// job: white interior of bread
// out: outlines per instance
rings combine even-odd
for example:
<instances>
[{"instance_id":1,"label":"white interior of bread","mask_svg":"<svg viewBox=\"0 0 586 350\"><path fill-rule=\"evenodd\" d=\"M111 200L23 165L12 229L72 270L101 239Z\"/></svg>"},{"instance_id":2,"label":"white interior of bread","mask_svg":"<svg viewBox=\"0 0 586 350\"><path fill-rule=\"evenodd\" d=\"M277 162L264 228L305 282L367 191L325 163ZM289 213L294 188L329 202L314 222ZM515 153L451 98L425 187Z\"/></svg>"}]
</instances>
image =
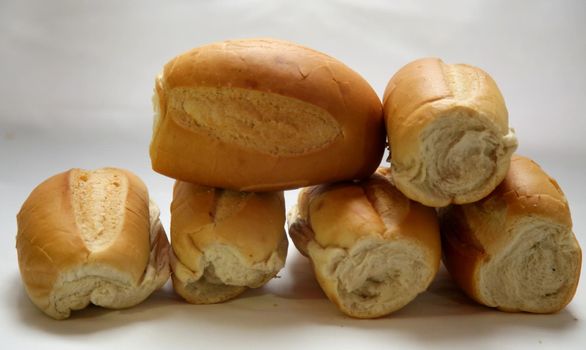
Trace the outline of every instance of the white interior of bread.
<instances>
[{"instance_id":1,"label":"white interior of bread","mask_svg":"<svg viewBox=\"0 0 586 350\"><path fill-rule=\"evenodd\" d=\"M428 125L420 134L420 142L419 161L414 159L408 164L393 163L394 170L393 177L397 183L403 183L420 193L423 198L427 197L431 194L446 201L445 205L452 201L459 202L458 198L462 196L475 196L474 192L486 192L487 182L496 185L497 181L494 177L498 175L503 176L507 168L506 164L517 146L517 141L512 129L504 136L499 133L492 124L480 116L472 115L459 111L455 111L439 117Z\"/></svg>"},{"instance_id":2,"label":"white interior of bread","mask_svg":"<svg viewBox=\"0 0 586 350\"><path fill-rule=\"evenodd\" d=\"M332 143L341 133L340 125L332 115L323 109L303 101L277 94L253 90L254 89L198 87L199 88L176 88L168 92L168 110L178 124L188 129L201 131L221 141L266 154L286 156L301 154L320 149ZM305 135L301 139L298 135Z\"/></svg>"},{"instance_id":3,"label":"white interior of bread","mask_svg":"<svg viewBox=\"0 0 586 350\"><path fill-rule=\"evenodd\" d=\"M132 280L131 276L123 271L105 265L88 263L62 273L54 285L49 301L47 313L56 319L63 319L69 317L71 310L83 309L91 303L102 307L119 309L133 306L143 301L155 290L161 287L167 281L169 274L167 251L162 251L158 245L158 235L162 234L158 208L154 202L150 201L149 205L150 219L150 237L151 249L148 263L141 281L138 285ZM94 228L98 227L94 221L90 226Z\"/></svg>"},{"instance_id":4,"label":"white interior of bread","mask_svg":"<svg viewBox=\"0 0 586 350\"><path fill-rule=\"evenodd\" d=\"M529 217L517 221L508 228L507 236L515 237L507 248L484 263L478 274L479 293L487 305L511 311L546 312L558 311L571 297L580 270L580 250L576 243L572 232L564 226L541 219Z\"/></svg>"},{"instance_id":5,"label":"white interior of bread","mask_svg":"<svg viewBox=\"0 0 586 350\"><path fill-rule=\"evenodd\" d=\"M189 301L195 303L218 303L232 298L249 288L258 288L274 277L284 266L287 248L287 241L284 234L284 238L278 249L272 253L265 261L251 263L235 246L221 243L214 243L204 249L197 264L200 268L196 271L192 271L179 261L173 261L173 270L177 281L182 284L181 288L185 298Z\"/></svg>"},{"instance_id":6,"label":"white interior of bread","mask_svg":"<svg viewBox=\"0 0 586 350\"><path fill-rule=\"evenodd\" d=\"M362 239L349 249L334 247L322 248L312 240L308 245L308 251L313 263L320 284L329 296L333 297L342 310L355 317L375 317L384 315L399 309L404 306L426 289L433 278L435 272L434 267L430 266L425 257L425 252L415 244L406 240L387 241L379 239Z\"/></svg>"}]
</instances>

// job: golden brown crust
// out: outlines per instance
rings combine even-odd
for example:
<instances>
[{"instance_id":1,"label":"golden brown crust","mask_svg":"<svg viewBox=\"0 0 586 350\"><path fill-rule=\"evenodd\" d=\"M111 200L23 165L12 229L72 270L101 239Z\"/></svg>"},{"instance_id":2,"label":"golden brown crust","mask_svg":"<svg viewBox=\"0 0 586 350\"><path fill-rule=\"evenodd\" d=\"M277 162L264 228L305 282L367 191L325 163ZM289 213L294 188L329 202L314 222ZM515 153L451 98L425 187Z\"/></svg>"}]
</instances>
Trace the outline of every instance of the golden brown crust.
<instances>
[{"instance_id":1,"label":"golden brown crust","mask_svg":"<svg viewBox=\"0 0 586 350\"><path fill-rule=\"evenodd\" d=\"M551 220L571 228L572 224L571 216L567 200L563 192L556 181L545 173L540 166L530 159L518 155L514 155L511 160L511 167L509 172L506 177L496 190L494 195L501 196L506 200L508 207L509 215L521 214L546 216Z\"/></svg>"},{"instance_id":2,"label":"golden brown crust","mask_svg":"<svg viewBox=\"0 0 586 350\"><path fill-rule=\"evenodd\" d=\"M277 250L282 239L282 233L285 220L284 197L282 192L248 193L225 190L198 185L180 181L175 181L173 202L171 208L171 238L173 250L179 259L187 266L195 270L195 266L190 266L190 262L194 263L194 251L199 253L211 244L222 243L233 245L239 249L244 257L252 263L263 261L267 259L273 251ZM225 208L218 208L223 204L219 201L225 201Z\"/></svg>"},{"instance_id":3,"label":"golden brown crust","mask_svg":"<svg viewBox=\"0 0 586 350\"><path fill-rule=\"evenodd\" d=\"M289 42L274 40L253 39L221 42L194 49L175 58L165 66L161 81L157 82L156 88L161 113L160 124L156 126L150 149L153 168L159 172L177 179L216 187L252 191L282 190L341 180L367 177L375 170L381 159L384 147L384 128L381 103L376 94L364 79L340 62L326 55ZM175 121L179 115L173 115L168 107L168 99L177 89L203 87L241 89L283 96L324 110L335 119L341 128L341 134L324 147L297 154L269 154L210 136L207 132L182 127ZM288 137L303 137L303 134L295 133Z\"/></svg>"},{"instance_id":4,"label":"golden brown crust","mask_svg":"<svg viewBox=\"0 0 586 350\"><path fill-rule=\"evenodd\" d=\"M572 223L568 203L557 182L546 174L535 162L522 156L514 155L506 178L489 196L476 203L459 206L455 205L440 210L440 220L442 236L442 245L444 263L457 284L472 298L481 304L495 306L504 311L554 312L560 310L571 301L578 283L581 260L580 248L572 231ZM538 220L569 234L569 238L560 237L560 244L568 244L567 248L560 245L557 249L571 249L572 259L578 259L577 275L568 279L567 283L570 287L565 300L554 307L545 307L541 309L491 305L494 301L487 300L483 295L481 289L481 269L512 246L522 228L517 226L524 220Z\"/></svg>"},{"instance_id":5,"label":"golden brown crust","mask_svg":"<svg viewBox=\"0 0 586 350\"><path fill-rule=\"evenodd\" d=\"M438 58L424 58L413 61L401 68L388 83L385 90L383 99L384 103L385 119L389 133L389 137L392 141L395 135L389 132L398 132L400 127L413 125L419 127L428 121L422 119L431 119L436 116L432 113L421 113L416 120L412 117L418 109L438 103L443 104L429 110L444 109L443 103L456 103L477 110L483 110L490 111L485 116L493 121L503 135L508 132L508 114L503 97L493 79L483 70L464 64L447 64ZM453 70L464 70L462 79L466 82L460 84L468 89L461 89L451 83L450 75L454 75Z\"/></svg>"},{"instance_id":6,"label":"golden brown crust","mask_svg":"<svg viewBox=\"0 0 586 350\"><path fill-rule=\"evenodd\" d=\"M48 298L59 275L62 270L68 270L83 263L89 254L89 250L85 247L76 225L70 198L69 185L69 172L65 172L49 178L36 187L31 193L23 205L17 216L18 233L16 239L20 272L24 285L31 300L42 309L47 309L49 302ZM64 250L70 254L63 254Z\"/></svg>"},{"instance_id":7,"label":"golden brown crust","mask_svg":"<svg viewBox=\"0 0 586 350\"><path fill-rule=\"evenodd\" d=\"M408 200L395 188L384 175L388 173L388 169L381 168L367 180L358 182L345 182L315 186L301 189L299 193L296 216L290 218L289 234L297 248L305 255L307 242L313 240L322 247L337 246L344 248L349 248L359 239L366 235L376 235L384 239L395 239L395 235L404 236L417 241L426 246L432 247L436 244L438 249L429 249L438 253L437 259L439 262L439 240L428 232L438 231L438 225L434 211L418 203ZM379 203L380 198L387 198L383 203ZM340 215L340 213L349 213L349 215Z\"/></svg>"}]
</instances>

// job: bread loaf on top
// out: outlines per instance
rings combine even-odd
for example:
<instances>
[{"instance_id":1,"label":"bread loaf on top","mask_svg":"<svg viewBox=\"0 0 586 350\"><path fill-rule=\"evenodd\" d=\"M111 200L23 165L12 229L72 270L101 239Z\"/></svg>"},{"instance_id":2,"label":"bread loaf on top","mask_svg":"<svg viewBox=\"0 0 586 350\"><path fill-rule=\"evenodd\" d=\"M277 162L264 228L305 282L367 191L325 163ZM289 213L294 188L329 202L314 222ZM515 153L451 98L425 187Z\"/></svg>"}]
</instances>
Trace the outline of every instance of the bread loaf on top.
<instances>
[{"instance_id":1,"label":"bread loaf on top","mask_svg":"<svg viewBox=\"0 0 586 350\"><path fill-rule=\"evenodd\" d=\"M494 80L485 72L478 68L461 64L447 64L436 58L426 58L409 63L398 71L389 82L384 94L384 112L390 148L393 181L399 190L411 199L431 207L442 207L452 203L461 204L474 202L488 195L503 179L509 166L510 158L517 147L517 141L513 129L509 129L508 114L504 100Z\"/></svg>"},{"instance_id":2,"label":"bread loaf on top","mask_svg":"<svg viewBox=\"0 0 586 350\"><path fill-rule=\"evenodd\" d=\"M385 141L381 102L369 84L358 74L336 59L308 48L285 41L266 39L253 39L220 42L193 49L172 59L156 79L154 103L156 113L150 152L153 170L179 180L214 187L243 191L270 191L290 189L321 183L368 177L379 165L384 149Z\"/></svg>"}]
</instances>

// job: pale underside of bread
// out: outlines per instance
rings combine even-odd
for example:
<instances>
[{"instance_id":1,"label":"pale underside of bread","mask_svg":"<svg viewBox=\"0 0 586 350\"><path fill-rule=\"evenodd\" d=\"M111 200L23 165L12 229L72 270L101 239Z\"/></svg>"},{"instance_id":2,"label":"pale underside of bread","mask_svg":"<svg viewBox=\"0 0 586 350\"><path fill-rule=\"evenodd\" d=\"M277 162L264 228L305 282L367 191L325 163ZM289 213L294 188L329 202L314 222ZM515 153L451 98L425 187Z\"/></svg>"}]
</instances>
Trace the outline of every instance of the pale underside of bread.
<instances>
[{"instance_id":1,"label":"pale underside of bread","mask_svg":"<svg viewBox=\"0 0 586 350\"><path fill-rule=\"evenodd\" d=\"M195 263L196 271L191 270L172 253L171 262L173 273L173 282L175 290L187 301L194 304L209 304L223 302L235 298L249 288L257 288L262 286L277 275L284 265L287 253L288 241L283 233L283 239L276 250L272 252L266 260L262 261L252 262L235 246L225 243L216 243L206 246ZM194 245L193 249L197 249Z\"/></svg>"},{"instance_id":2,"label":"pale underside of bread","mask_svg":"<svg viewBox=\"0 0 586 350\"><path fill-rule=\"evenodd\" d=\"M110 245L120 235L124 235L123 228L125 205L128 188L128 180L124 175L116 171L100 169L92 172L80 171L74 173L72 184L72 198L75 220L88 251L86 261L60 273L53 286L44 312L56 319L64 319L69 317L72 310L82 309L91 304L114 309L131 307L143 301L155 290L161 287L168 279L170 272L168 264L169 244L159 219L159 210L154 202L149 201L149 220L150 228L149 237L150 251L147 264L141 278L138 282L127 272L92 259L92 255L107 251Z\"/></svg>"},{"instance_id":3,"label":"pale underside of bread","mask_svg":"<svg viewBox=\"0 0 586 350\"><path fill-rule=\"evenodd\" d=\"M458 204L472 202L489 194L505 176L510 158L518 145L514 132L511 128L508 134L502 135L494 125L487 119L466 108L455 108L436 118L423 129L419 137L419 154L405 162L392 161L393 179L397 187L409 197L429 206L439 207L454 203Z\"/></svg>"},{"instance_id":4,"label":"pale underside of bread","mask_svg":"<svg viewBox=\"0 0 586 350\"><path fill-rule=\"evenodd\" d=\"M426 252L417 245L408 240L385 240L374 238L366 238L360 240L349 249L345 249L337 247L322 247L313 241L309 242L307 246L308 255L312 261L317 278L327 296L347 315L359 318L371 318L383 316L402 308L427 288L436 273L436 269L429 264Z\"/></svg>"},{"instance_id":5,"label":"pale underside of bread","mask_svg":"<svg viewBox=\"0 0 586 350\"><path fill-rule=\"evenodd\" d=\"M487 306L496 307L504 311L523 311L537 313L549 313L558 311L568 304L575 292L580 271L581 254L580 249L571 230L567 227L546 219L528 216L514 221L507 226L507 236L515 237L503 250L494 255L490 256L480 264L476 271L478 299Z\"/></svg>"}]
</instances>

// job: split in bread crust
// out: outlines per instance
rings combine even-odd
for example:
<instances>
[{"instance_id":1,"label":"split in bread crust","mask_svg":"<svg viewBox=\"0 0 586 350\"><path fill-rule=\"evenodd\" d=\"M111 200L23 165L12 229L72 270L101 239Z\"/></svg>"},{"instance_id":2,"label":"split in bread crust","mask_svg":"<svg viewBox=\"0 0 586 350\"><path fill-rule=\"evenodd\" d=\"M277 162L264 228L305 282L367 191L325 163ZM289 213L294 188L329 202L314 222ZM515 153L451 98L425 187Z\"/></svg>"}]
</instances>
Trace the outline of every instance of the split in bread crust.
<instances>
[{"instance_id":1,"label":"split in bread crust","mask_svg":"<svg viewBox=\"0 0 586 350\"><path fill-rule=\"evenodd\" d=\"M91 303L96 305L114 309L131 307L141 302L168 280L170 272L168 260L169 244L163 228L159 220L159 209L149 197L145 186L136 176L125 170L109 168L92 171L73 169L50 178L38 186L27 199L18 215L17 249L21 274L27 293L35 305L48 315L56 319L69 318L71 310L83 309Z\"/></svg>"},{"instance_id":2,"label":"split in bread crust","mask_svg":"<svg viewBox=\"0 0 586 350\"><path fill-rule=\"evenodd\" d=\"M474 202L489 194L504 179L511 156L517 147L517 140L513 130L508 128L508 116L505 104L496 84L483 70L466 65L448 65L437 59L428 58L415 61L400 69L388 83L384 96L384 110L391 153L392 174L395 185L408 197L428 206L441 207L453 203L460 204Z\"/></svg>"},{"instance_id":3,"label":"split in bread crust","mask_svg":"<svg viewBox=\"0 0 586 350\"><path fill-rule=\"evenodd\" d=\"M174 118L176 123L193 132L205 131L208 135L224 142L251 149L260 153L275 156L297 156L323 149L339 138L342 131L338 121L323 109L293 98L265 92L241 88L223 88L199 87L197 88L177 88L168 93L168 113ZM301 134L305 137L292 137Z\"/></svg>"},{"instance_id":4,"label":"split in bread crust","mask_svg":"<svg viewBox=\"0 0 586 350\"><path fill-rule=\"evenodd\" d=\"M526 158L514 155L507 177L488 197L478 202L461 206L453 206L440 210L441 227L444 251L444 263L456 281L465 292L479 303L506 311L523 311L535 313L549 313L559 311L571 301L578 283L581 265L581 250L573 233L569 208L565 196L555 181L548 176L538 165Z\"/></svg>"},{"instance_id":5,"label":"split in bread crust","mask_svg":"<svg viewBox=\"0 0 586 350\"><path fill-rule=\"evenodd\" d=\"M285 213L283 192L249 193L223 190L177 181L174 190L174 196L171 211L171 232L173 252L171 263L175 291L190 303L201 304L219 303L234 298L249 288L259 288L276 275L284 265L286 257L288 244L284 229Z\"/></svg>"},{"instance_id":6,"label":"split in bread crust","mask_svg":"<svg viewBox=\"0 0 586 350\"><path fill-rule=\"evenodd\" d=\"M409 200L393 187L383 175L375 174L369 179L356 183L341 183L301 189L297 206L289 214L289 233L297 248L311 260L318 282L330 300L336 304L341 311L352 317L369 318L384 316L405 306L428 287L438 270L440 257L439 230L434 210ZM379 169L382 174L387 170Z\"/></svg>"}]
</instances>

